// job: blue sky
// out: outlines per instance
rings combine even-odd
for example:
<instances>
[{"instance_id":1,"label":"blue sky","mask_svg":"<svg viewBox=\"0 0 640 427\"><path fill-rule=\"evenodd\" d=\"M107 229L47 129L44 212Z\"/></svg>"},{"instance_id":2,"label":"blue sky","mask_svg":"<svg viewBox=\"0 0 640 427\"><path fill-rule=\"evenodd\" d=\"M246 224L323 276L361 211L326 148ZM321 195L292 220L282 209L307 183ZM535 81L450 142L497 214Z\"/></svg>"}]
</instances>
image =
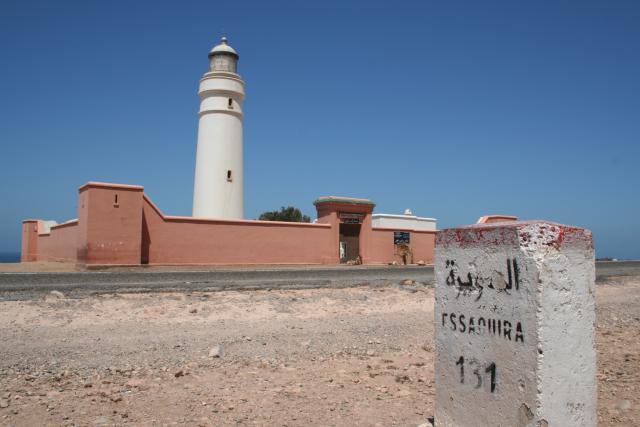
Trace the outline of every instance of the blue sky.
<instances>
[{"instance_id":1,"label":"blue sky","mask_svg":"<svg viewBox=\"0 0 640 427\"><path fill-rule=\"evenodd\" d=\"M633 0L601 1L350 1L198 1L4 1L0 7L0 200L0 251L19 251L21 219L35 217L62 221L76 217L77 187L90 180L144 185L147 193L167 214L190 215L197 129L197 81L207 69L207 52L225 34L240 55L239 70L247 85L245 109L245 206L248 219L266 211L293 204L314 218L313 199L323 195L367 196L377 202L376 212L399 213L409 206L417 215L437 217L440 229L475 222L479 216L491 213L513 214L525 219L548 219L592 229L598 257L640 258L640 166L640 2Z\"/></svg>"}]
</instances>

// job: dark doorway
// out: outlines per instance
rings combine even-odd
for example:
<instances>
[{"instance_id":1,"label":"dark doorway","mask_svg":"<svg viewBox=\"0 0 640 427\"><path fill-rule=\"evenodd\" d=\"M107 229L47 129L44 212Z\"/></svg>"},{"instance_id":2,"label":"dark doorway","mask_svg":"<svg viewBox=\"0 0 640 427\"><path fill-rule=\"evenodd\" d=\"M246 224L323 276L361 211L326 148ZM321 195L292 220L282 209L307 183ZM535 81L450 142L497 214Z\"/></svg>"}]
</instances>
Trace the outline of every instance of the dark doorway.
<instances>
[{"instance_id":1,"label":"dark doorway","mask_svg":"<svg viewBox=\"0 0 640 427\"><path fill-rule=\"evenodd\" d=\"M344 263L357 260L360 254L359 251L359 237L361 226L361 224L343 224L345 223L339 225L340 239L340 262Z\"/></svg>"},{"instance_id":2,"label":"dark doorway","mask_svg":"<svg viewBox=\"0 0 640 427\"><path fill-rule=\"evenodd\" d=\"M141 251L141 264L149 264L149 250L151 242L150 237L148 226L145 215L143 210L142 217L142 228Z\"/></svg>"}]
</instances>

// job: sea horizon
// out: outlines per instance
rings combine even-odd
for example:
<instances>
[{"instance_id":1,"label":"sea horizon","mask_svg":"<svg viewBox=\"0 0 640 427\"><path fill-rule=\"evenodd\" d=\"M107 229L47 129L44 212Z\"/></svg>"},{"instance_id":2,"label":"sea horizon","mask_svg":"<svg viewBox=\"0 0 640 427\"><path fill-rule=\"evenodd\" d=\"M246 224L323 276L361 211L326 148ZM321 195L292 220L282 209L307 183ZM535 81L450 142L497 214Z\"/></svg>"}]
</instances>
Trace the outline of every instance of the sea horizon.
<instances>
[{"instance_id":1,"label":"sea horizon","mask_svg":"<svg viewBox=\"0 0 640 427\"><path fill-rule=\"evenodd\" d=\"M20 262L20 252L0 252L0 263L15 263Z\"/></svg>"}]
</instances>

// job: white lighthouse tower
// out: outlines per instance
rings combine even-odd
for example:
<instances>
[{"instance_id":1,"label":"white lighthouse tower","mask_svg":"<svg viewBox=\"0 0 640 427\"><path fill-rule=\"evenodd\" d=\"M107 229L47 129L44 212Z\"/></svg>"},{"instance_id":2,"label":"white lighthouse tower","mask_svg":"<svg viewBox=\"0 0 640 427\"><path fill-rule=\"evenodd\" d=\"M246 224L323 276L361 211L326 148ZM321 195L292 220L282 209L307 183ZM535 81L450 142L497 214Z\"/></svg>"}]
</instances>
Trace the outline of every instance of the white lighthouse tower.
<instances>
[{"instance_id":1,"label":"white lighthouse tower","mask_svg":"<svg viewBox=\"0 0 640 427\"><path fill-rule=\"evenodd\" d=\"M199 86L200 105L193 203L193 217L240 219L244 218L243 177L243 118L242 105L245 94L243 81L237 72L237 64L239 56L233 48L227 44L227 39L223 37L220 43L209 52L210 71L204 74Z\"/></svg>"}]
</instances>

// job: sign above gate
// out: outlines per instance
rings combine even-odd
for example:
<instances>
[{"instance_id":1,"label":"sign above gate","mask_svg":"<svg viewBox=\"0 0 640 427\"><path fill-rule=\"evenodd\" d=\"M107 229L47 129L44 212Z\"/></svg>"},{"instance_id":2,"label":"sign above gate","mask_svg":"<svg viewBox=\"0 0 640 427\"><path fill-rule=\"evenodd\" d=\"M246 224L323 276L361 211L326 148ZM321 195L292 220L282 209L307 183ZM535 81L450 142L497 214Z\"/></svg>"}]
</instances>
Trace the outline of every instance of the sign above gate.
<instances>
[{"instance_id":1,"label":"sign above gate","mask_svg":"<svg viewBox=\"0 0 640 427\"><path fill-rule=\"evenodd\" d=\"M346 224L361 224L363 220L365 214L340 212L339 214L340 222Z\"/></svg>"}]
</instances>

